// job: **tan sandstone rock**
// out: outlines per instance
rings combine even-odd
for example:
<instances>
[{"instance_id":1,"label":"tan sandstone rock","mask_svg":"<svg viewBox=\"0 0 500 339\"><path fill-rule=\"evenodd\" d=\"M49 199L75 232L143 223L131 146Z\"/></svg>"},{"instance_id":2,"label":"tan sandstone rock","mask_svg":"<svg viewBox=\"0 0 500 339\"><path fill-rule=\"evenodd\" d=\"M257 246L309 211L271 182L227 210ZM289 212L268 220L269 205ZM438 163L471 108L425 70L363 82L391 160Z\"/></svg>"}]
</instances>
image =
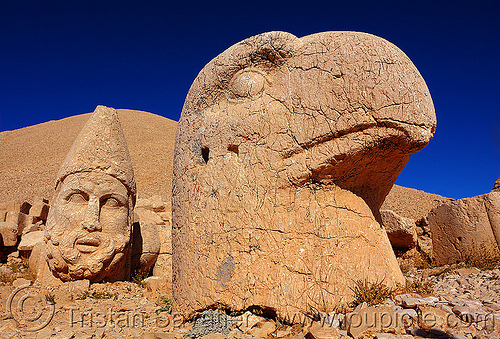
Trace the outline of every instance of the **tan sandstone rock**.
<instances>
[{"instance_id":1,"label":"tan sandstone rock","mask_svg":"<svg viewBox=\"0 0 500 339\"><path fill-rule=\"evenodd\" d=\"M391 43L369 34L350 32L326 32L299 38L285 32L270 32L251 37L231 47L207 64L194 81L186 99L179 123L174 156L173 200L173 289L175 310L190 313L215 305L224 308L242 310L254 305L273 310L282 318L313 309L327 313L352 300L352 286L357 279L379 280L391 286L405 282L385 232L380 225L379 207L411 155L425 146L432 137L436 122L432 101L424 81L408 57Z\"/></svg>"},{"instance_id":2,"label":"tan sandstone rock","mask_svg":"<svg viewBox=\"0 0 500 339\"><path fill-rule=\"evenodd\" d=\"M319 322L314 322L310 328L308 329L308 333L306 336L307 339L337 339L341 338L337 328L335 328Z\"/></svg>"},{"instance_id":3,"label":"tan sandstone rock","mask_svg":"<svg viewBox=\"0 0 500 339\"><path fill-rule=\"evenodd\" d=\"M139 227L134 227L132 253L132 273L138 276L148 276L158 257L161 245L160 241L161 241L158 231L158 226L154 224L144 223L134 224Z\"/></svg>"},{"instance_id":4,"label":"tan sandstone rock","mask_svg":"<svg viewBox=\"0 0 500 339\"><path fill-rule=\"evenodd\" d=\"M5 246L14 246L17 244L18 236L18 225L14 223L10 222L0 222L0 233L2 241L2 245Z\"/></svg>"},{"instance_id":5,"label":"tan sandstone rock","mask_svg":"<svg viewBox=\"0 0 500 339\"><path fill-rule=\"evenodd\" d=\"M163 277L166 282L166 292L171 294L172 288L172 229L170 224L166 225L162 225L157 227L157 231L159 236L160 246L160 250L159 252L153 268L153 275Z\"/></svg>"},{"instance_id":6,"label":"tan sandstone rock","mask_svg":"<svg viewBox=\"0 0 500 339\"><path fill-rule=\"evenodd\" d=\"M31 206L31 204L25 201L19 200L21 198L17 197L16 196L16 200L14 200L4 201L0 203L0 210L19 212L21 212L27 214L29 213L29 210ZM2 147L3 151L4 147Z\"/></svg>"},{"instance_id":7,"label":"tan sandstone rock","mask_svg":"<svg viewBox=\"0 0 500 339\"><path fill-rule=\"evenodd\" d=\"M171 292L171 282L164 278L159 276L150 276L143 280L143 283L146 289L146 295L151 298L157 298L157 299L161 296L167 296L170 300Z\"/></svg>"},{"instance_id":8,"label":"tan sandstone rock","mask_svg":"<svg viewBox=\"0 0 500 339\"><path fill-rule=\"evenodd\" d=\"M437 307L422 305L418 306L418 325L423 329L428 330L435 329L443 331L447 331L448 329L456 327L460 324L460 320L453 313L449 312Z\"/></svg>"},{"instance_id":9,"label":"tan sandstone rock","mask_svg":"<svg viewBox=\"0 0 500 339\"><path fill-rule=\"evenodd\" d=\"M26 214L22 212L15 211L11 211L7 213L6 218L6 222L8 222L13 223L17 225L18 235L21 235L24 229L29 226L29 225L37 222L37 218L33 216Z\"/></svg>"},{"instance_id":10,"label":"tan sandstone rock","mask_svg":"<svg viewBox=\"0 0 500 339\"><path fill-rule=\"evenodd\" d=\"M164 222L161 217L161 216L151 210L143 208L136 208L134 211L137 217L137 221L142 224L151 224L160 225L164 224Z\"/></svg>"},{"instance_id":11,"label":"tan sandstone rock","mask_svg":"<svg viewBox=\"0 0 500 339\"><path fill-rule=\"evenodd\" d=\"M415 221L409 218L405 218L398 215L390 210L382 210L380 211L382 223L387 233L392 246L395 248L405 250L415 247L417 242L417 237Z\"/></svg>"},{"instance_id":12,"label":"tan sandstone rock","mask_svg":"<svg viewBox=\"0 0 500 339\"><path fill-rule=\"evenodd\" d=\"M490 193L470 198L459 199L451 202L445 203L433 209L428 215L428 219L431 230L433 254L435 261L439 264L445 264L463 261L475 261L487 258L500 258L500 192L495 187Z\"/></svg>"},{"instance_id":13,"label":"tan sandstone rock","mask_svg":"<svg viewBox=\"0 0 500 339\"><path fill-rule=\"evenodd\" d=\"M147 274L154 264L153 275L162 277L167 281L168 289L171 292L171 282L172 278L171 259L172 252L171 247L171 210L170 206L162 201L160 196L154 196L148 199L139 198L134 210L135 216L135 220L139 227L134 230L133 268L136 274Z\"/></svg>"},{"instance_id":14,"label":"tan sandstone rock","mask_svg":"<svg viewBox=\"0 0 500 339\"><path fill-rule=\"evenodd\" d=\"M49 205L43 201L41 200L37 200L32 206L30 210L30 215L31 215L41 220L42 220L46 221L47 219L49 209Z\"/></svg>"},{"instance_id":15,"label":"tan sandstone rock","mask_svg":"<svg viewBox=\"0 0 500 339\"><path fill-rule=\"evenodd\" d=\"M20 242L19 241L18 250L23 251L31 251L36 244L44 242L44 231L33 231L35 232L30 232L23 235Z\"/></svg>"},{"instance_id":16,"label":"tan sandstone rock","mask_svg":"<svg viewBox=\"0 0 500 339\"><path fill-rule=\"evenodd\" d=\"M13 223L14 224L19 225L19 221L20 222L22 217L20 216L21 214L21 212L17 211L8 211L6 215L5 222Z\"/></svg>"}]
</instances>

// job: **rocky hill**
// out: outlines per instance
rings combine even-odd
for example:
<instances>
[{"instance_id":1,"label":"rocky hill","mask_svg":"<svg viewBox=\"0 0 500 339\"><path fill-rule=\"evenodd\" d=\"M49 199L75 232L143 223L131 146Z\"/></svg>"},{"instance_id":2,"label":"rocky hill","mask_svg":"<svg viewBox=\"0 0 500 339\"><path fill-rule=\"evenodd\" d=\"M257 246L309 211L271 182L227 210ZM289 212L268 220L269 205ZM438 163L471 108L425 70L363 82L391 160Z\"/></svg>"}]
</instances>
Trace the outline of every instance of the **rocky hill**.
<instances>
[{"instance_id":1,"label":"rocky hill","mask_svg":"<svg viewBox=\"0 0 500 339\"><path fill-rule=\"evenodd\" d=\"M382 205L381 210L391 210L404 217L417 220L427 215L429 211L445 202L449 202L455 199L448 198L435 194L429 193L415 189L394 185L392 189Z\"/></svg>"}]
</instances>

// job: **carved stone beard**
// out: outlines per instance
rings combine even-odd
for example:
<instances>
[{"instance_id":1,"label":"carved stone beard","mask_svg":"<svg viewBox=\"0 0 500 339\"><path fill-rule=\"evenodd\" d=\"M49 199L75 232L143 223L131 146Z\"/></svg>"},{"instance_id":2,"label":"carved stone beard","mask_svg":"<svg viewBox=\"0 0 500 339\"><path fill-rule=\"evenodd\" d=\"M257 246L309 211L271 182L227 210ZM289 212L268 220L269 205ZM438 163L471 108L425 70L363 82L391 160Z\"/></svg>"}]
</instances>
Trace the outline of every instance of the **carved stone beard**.
<instances>
[{"instance_id":1,"label":"carved stone beard","mask_svg":"<svg viewBox=\"0 0 500 339\"><path fill-rule=\"evenodd\" d=\"M122 233L89 232L82 227L72 228L69 218L55 205L47 219L45 234L45 245L46 261L52 274L63 281L71 281L83 279L88 279L92 282L99 282L103 280L112 281L127 279L128 269L131 252L131 226L128 232ZM77 247L77 241L83 238L99 239L99 246L93 253L81 253ZM133 210L133 200L128 199L129 210ZM131 225L130 214L127 223ZM60 191L56 189L56 197Z\"/></svg>"},{"instance_id":2,"label":"carved stone beard","mask_svg":"<svg viewBox=\"0 0 500 339\"><path fill-rule=\"evenodd\" d=\"M88 279L92 281L100 281L108 277L112 277L119 274L122 259L127 258L126 254L128 250L130 238L115 233L112 238L107 234L99 232L90 233L82 229L67 231L56 231L51 234L51 239L46 244L47 262L54 275L64 281L84 279ZM88 254L81 253L76 247L76 241L84 237L91 237L99 239L99 248L92 253Z\"/></svg>"}]
</instances>

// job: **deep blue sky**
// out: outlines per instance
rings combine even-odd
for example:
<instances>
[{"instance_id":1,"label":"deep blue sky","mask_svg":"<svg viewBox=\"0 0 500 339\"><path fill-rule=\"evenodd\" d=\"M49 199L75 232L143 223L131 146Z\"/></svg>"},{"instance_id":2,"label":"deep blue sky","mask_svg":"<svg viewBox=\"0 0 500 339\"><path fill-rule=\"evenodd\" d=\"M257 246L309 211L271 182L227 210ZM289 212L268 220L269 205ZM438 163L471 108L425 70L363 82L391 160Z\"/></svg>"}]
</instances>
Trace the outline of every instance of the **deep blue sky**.
<instances>
[{"instance_id":1,"label":"deep blue sky","mask_svg":"<svg viewBox=\"0 0 500 339\"><path fill-rule=\"evenodd\" d=\"M455 198L478 195L489 191L500 172L500 8L497 1L313 1L235 1L231 3L212 1L100 1L84 0L46 1L0 0L0 130L5 131L91 111L99 104L120 108L144 110L177 120L191 82L206 63L233 44L250 36L272 30L288 31L299 37L323 31L344 30L368 32L387 39L402 49L416 65L426 81L434 101L438 120L436 136L424 150L413 156L396 183Z\"/></svg>"}]
</instances>

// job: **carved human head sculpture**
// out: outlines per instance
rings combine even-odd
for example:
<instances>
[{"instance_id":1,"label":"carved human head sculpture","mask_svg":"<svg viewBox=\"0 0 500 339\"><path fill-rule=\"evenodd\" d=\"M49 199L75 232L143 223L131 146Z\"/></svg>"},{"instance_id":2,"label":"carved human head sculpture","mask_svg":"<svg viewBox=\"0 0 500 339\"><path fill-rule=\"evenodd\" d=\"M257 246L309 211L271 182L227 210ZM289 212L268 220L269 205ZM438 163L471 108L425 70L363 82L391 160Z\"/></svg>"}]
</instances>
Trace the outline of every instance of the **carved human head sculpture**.
<instances>
[{"instance_id":1,"label":"carved human head sculpture","mask_svg":"<svg viewBox=\"0 0 500 339\"><path fill-rule=\"evenodd\" d=\"M432 101L424 80L407 56L393 44L369 34L352 32L325 32L298 38L286 32L270 32L251 37L231 47L209 62L200 72L189 90L178 126L175 149L172 204L173 212L173 282L174 304L178 311L189 313L217 305L234 311L256 306L275 311L280 318L294 312L331 311L352 301L352 288L355 280L382 281L391 286L405 282L388 239L379 222L379 207L411 155L425 146L433 136L436 120Z\"/></svg>"},{"instance_id":2,"label":"carved human head sculpture","mask_svg":"<svg viewBox=\"0 0 500 339\"><path fill-rule=\"evenodd\" d=\"M102 106L98 106L76 139L58 174L54 196L47 221L45 234L46 258L50 270L54 276L64 281L87 279L93 282L105 280L112 281L128 279L130 274L130 251L132 216L136 193L136 189L131 161L117 114L115 109Z\"/></svg>"}]
</instances>

